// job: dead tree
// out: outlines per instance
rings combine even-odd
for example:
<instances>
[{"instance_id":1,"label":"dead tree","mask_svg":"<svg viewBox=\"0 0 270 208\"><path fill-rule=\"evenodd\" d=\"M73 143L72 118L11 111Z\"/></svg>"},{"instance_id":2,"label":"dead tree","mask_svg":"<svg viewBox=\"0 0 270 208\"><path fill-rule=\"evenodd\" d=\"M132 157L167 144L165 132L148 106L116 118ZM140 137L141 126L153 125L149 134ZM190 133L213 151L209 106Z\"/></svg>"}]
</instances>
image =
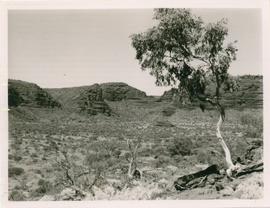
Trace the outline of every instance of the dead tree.
<instances>
[{"instance_id":1,"label":"dead tree","mask_svg":"<svg viewBox=\"0 0 270 208\"><path fill-rule=\"evenodd\" d=\"M137 154L138 148L140 144L138 140L136 144L131 144L131 143L129 139L127 139L127 144L129 151L129 158L127 158L128 162L129 162L127 176L128 174L128 178L131 179L135 178L136 179L140 179L141 177L141 173L137 168Z\"/></svg>"}]
</instances>

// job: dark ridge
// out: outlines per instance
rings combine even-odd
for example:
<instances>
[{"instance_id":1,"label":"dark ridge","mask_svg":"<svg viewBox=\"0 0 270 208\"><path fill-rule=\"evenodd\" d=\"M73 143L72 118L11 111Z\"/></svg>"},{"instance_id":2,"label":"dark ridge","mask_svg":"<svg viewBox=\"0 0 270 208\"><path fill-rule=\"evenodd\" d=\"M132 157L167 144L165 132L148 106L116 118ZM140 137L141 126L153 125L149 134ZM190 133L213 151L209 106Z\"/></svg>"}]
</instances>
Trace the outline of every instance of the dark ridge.
<instances>
[{"instance_id":1,"label":"dark ridge","mask_svg":"<svg viewBox=\"0 0 270 208\"><path fill-rule=\"evenodd\" d=\"M18 80L14 80L10 79L8 81L8 104L9 108L13 107L22 106L39 107L50 108L61 107L61 104L54 99L49 93L41 88L36 84Z\"/></svg>"}]
</instances>

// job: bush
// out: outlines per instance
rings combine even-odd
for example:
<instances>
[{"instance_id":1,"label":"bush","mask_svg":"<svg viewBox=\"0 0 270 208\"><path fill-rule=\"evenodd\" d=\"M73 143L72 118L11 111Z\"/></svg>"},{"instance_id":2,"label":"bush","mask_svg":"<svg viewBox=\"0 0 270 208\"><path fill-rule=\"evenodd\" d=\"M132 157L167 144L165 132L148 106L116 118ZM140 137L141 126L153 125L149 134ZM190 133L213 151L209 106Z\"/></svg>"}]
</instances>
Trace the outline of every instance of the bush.
<instances>
[{"instance_id":1,"label":"bush","mask_svg":"<svg viewBox=\"0 0 270 208\"><path fill-rule=\"evenodd\" d=\"M20 189L20 191L19 191L16 190L12 191L9 195L9 200L17 201L21 201L25 200L26 197L25 196Z\"/></svg>"},{"instance_id":2,"label":"bush","mask_svg":"<svg viewBox=\"0 0 270 208\"><path fill-rule=\"evenodd\" d=\"M187 155L191 155L193 147L193 144L191 140L193 138L186 137L182 137L184 138L175 138L172 143L168 148L169 153L170 151L171 156L178 155L186 156Z\"/></svg>"},{"instance_id":3,"label":"bush","mask_svg":"<svg viewBox=\"0 0 270 208\"><path fill-rule=\"evenodd\" d=\"M223 155L224 154L223 151L219 147L218 150L213 148L201 148L197 150L196 157L198 162L200 163L212 165L212 164L216 164L220 166L220 167L224 167L226 166L225 161Z\"/></svg>"},{"instance_id":4,"label":"bush","mask_svg":"<svg viewBox=\"0 0 270 208\"><path fill-rule=\"evenodd\" d=\"M22 158L21 156L16 156L16 155L12 158L17 162L19 161L23 159Z\"/></svg>"},{"instance_id":5,"label":"bush","mask_svg":"<svg viewBox=\"0 0 270 208\"><path fill-rule=\"evenodd\" d=\"M39 195L43 195L47 193L51 190L52 186L50 182L42 179L41 178L38 182L38 186L40 186L35 190L35 194Z\"/></svg>"},{"instance_id":6,"label":"bush","mask_svg":"<svg viewBox=\"0 0 270 208\"><path fill-rule=\"evenodd\" d=\"M198 149L197 155L197 159L199 163L208 163L209 165L210 157L209 151L208 153L205 149L204 149L200 149L199 151Z\"/></svg>"},{"instance_id":7,"label":"bush","mask_svg":"<svg viewBox=\"0 0 270 208\"><path fill-rule=\"evenodd\" d=\"M24 169L19 167L12 167L10 168L9 168L8 172L8 176L11 177L20 175L24 173Z\"/></svg>"},{"instance_id":8,"label":"bush","mask_svg":"<svg viewBox=\"0 0 270 208\"><path fill-rule=\"evenodd\" d=\"M155 168L158 168L163 167L163 168L168 166L169 163L170 165L171 159L171 158L164 156L159 156L155 162Z\"/></svg>"}]
</instances>

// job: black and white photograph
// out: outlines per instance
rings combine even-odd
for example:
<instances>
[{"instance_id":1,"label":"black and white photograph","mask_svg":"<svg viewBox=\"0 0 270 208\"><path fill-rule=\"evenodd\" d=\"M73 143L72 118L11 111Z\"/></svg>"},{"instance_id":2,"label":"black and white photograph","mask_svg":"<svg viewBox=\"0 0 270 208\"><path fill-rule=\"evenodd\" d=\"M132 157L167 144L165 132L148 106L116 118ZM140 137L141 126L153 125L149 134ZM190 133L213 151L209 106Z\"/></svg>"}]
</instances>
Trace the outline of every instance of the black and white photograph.
<instances>
[{"instance_id":1,"label":"black and white photograph","mask_svg":"<svg viewBox=\"0 0 270 208\"><path fill-rule=\"evenodd\" d=\"M37 9L7 9L7 69L6 91L8 125L6 142L7 184L6 196L8 202L59 201L105 201L145 200L150 201L169 200L264 200L265 174L264 150L265 146L264 122L265 94L263 64L263 15L262 8L226 8L180 7L125 8Z\"/></svg>"}]
</instances>

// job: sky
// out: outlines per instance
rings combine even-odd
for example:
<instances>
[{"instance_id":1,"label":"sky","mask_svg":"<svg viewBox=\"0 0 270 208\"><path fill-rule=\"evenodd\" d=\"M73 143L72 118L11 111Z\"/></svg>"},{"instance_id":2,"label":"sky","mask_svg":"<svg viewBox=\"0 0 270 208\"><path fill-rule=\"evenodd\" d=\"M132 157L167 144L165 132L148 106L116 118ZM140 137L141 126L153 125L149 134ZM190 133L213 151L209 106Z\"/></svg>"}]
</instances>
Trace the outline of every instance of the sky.
<instances>
[{"instance_id":1,"label":"sky","mask_svg":"<svg viewBox=\"0 0 270 208\"><path fill-rule=\"evenodd\" d=\"M146 71L142 71L138 62L135 58L135 50L131 45L130 35L135 33L142 32L153 26L153 9L127 9L115 10L15 10L9 11L8 20L8 68L9 78L22 80L35 83L44 88L53 88L89 85L96 83L113 82L124 82L132 86L144 91L149 95L161 95L164 91L169 89L169 87L156 87L154 78ZM237 60L233 62L229 71L232 75L255 74L262 74L262 40L261 11L258 9L191 9L194 14L202 17L205 22L213 22L225 17L228 19L229 36L229 40L238 40L237 46L239 50L237 56Z\"/></svg>"}]
</instances>

